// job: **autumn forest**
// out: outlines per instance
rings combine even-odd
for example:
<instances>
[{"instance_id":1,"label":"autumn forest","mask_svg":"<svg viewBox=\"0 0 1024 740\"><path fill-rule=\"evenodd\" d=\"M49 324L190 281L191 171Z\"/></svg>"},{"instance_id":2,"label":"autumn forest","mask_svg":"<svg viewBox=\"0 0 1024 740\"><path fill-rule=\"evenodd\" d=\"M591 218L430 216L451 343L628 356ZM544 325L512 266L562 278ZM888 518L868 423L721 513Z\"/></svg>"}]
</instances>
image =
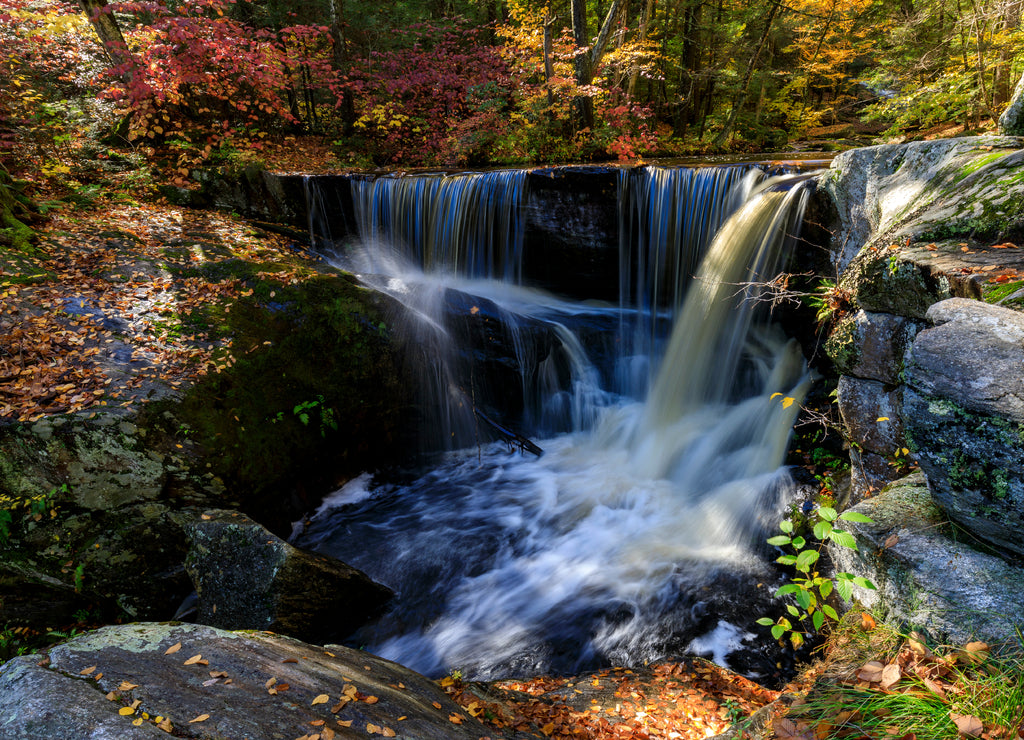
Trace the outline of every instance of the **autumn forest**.
<instances>
[{"instance_id":1,"label":"autumn forest","mask_svg":"<svg viewBox=\"0 0 1024 740\"><path fill-rule=\"evenodd\" d=\"M211 159L252 156L286 137L312 136L329 148L333 167L446 166L633 159L724 151L778 151L809 139L923 137L985 130L1008 100L1024 59L1019 0L675 0L405 0L383 3L360 0L192 0L148 2L1 0L0 5L0 156L15 177L31 170L58 179L69 173L71 155L86 139L124 145L154 156L176 177Z\"/></svg>"}]
</instances>

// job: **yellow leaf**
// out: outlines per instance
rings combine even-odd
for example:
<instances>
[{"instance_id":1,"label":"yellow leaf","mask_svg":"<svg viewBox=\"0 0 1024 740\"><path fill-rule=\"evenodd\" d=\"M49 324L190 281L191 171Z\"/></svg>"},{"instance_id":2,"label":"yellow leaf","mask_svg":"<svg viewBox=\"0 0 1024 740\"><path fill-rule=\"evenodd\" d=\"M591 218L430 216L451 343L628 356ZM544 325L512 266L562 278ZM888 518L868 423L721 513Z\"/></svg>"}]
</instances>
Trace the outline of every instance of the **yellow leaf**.
<instances>
[{"instance_id":1,"label":"yellow leaf","mask_svg":"<svg viewBox=\"0 0 1024 740\"><path fill-rule=\"evenodd\" d=\"M165 651L164 655L169 655L175 653L180 650L182 646L180 642L179 642L174 645L170 647Z\"/></svg>"},{"instance_id":2,"label":"yellow leaf","mask_svg":"<svg viewBox=\"0 0 1024 740\"><path fill-rule=\"evenodd\" d=\"M208 714L202 714L188 721L191 723L197 723L205 721L209 719L210 715Z\"/></svg>"},{"instance_id":3,"label":"yellow leaf","mask_svg":"<svg viewBox=\"0 0 1024 740\"><path fill-rule=\"evenodd\" d=\"M907 448L905 447L901 449L904 456L909 455L910 450Z\"/></svg>"},{"instance_id":4,"label":"yellow leaf","mask_svg":"<svg viewBox=\"0 0 1024 740\"><path fill-rule=\"evenodd\" d=\"M783 396L784 395L780 392L775 392L777 393L773 393L770 397L769 400L773 400L777 397Z\"/></svg>"},{"instance_id":5,"label":"yellow leaf","mask_svg":"<svg viewBox=\"0 0 1024 740\"><path fill-rule=\"evenodd\" d=\"M313 706L327 703L329 700L329 696L326 694L322 694L315 697L312 701Z\"/></svg>"},{"instance_id":6,"label":"yellow leaf","mask_svg":"<svg viewBox=\"0 0 1024 740\"><path fill-rule=\"evenodd\" d=\"M118 711L119 715L124 716L128 716L133 715L135 711L133 708L125 706L127 707L121 707Z\"/></svg>"},{"instance_id":7,"label":"yellow leaf","mask_svg":"<svg viewBox=\"0 0 1024 740\"><path fill-rule=\"evenodd\" d=\"M540 728L542 732L545 736L550 736L553 732L556 726L552 723L549 723Z\"/></svg>"},{"instance_id":8,"label":"yellow leaf","mask_svg":"<svg viewBox=\"0 0 1024 740\"><path fill-rule=\"evenodd\" d=\"M783 408L787 408L792 405L795 401L795 399L791 397L785 397L782 402Z\"/></svg>"},{"instance_id":9,"label":"yellow leaf","mask_svg":"<svg viewBox=\"0 0 1024 740\"><path fill-rule=\"evenodd\" d=\"M138 718L132 721L132 725L137 727L142 725L144 721L142 718Z\"/></svg>"},{"instance_id":10,"label":"yellow leaf","mask_svg":"<svg viewBox=\"0 0 1024 740\"><path fill-rule=\"evenodd\" d=\"M878 417L876 421L879 422L890 421L889 417L881 416L882 417Z\"/></svg>"}]
</instances>

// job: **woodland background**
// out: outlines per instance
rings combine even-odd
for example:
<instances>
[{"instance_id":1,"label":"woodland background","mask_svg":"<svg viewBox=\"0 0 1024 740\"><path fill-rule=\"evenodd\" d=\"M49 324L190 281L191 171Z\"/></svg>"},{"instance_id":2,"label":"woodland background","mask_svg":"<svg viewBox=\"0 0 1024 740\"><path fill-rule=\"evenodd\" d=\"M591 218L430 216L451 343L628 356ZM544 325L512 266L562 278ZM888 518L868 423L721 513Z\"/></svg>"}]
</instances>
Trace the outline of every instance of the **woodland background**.
<instances>
[{"instance_id":1,"label":"woodland background","mask_svg":"<svg viewBox=\"0 0 1024 740\"><path fill-rule=\"evenodd\" d=\"M715 152L783 150L804 139L841 139L864 133L889 139L981 131L992 125L1024 68L1020 0L502 0L166 0L159 2L0 0L0 164L16 178L55 182L86 194L94 178L79 162L135 156L162 165L162 173L184 185L191 168L224 160L243 163L315 142L307 167L354 169L382 166L470 166L641 158Z\"/></svg>"}]
</instances>

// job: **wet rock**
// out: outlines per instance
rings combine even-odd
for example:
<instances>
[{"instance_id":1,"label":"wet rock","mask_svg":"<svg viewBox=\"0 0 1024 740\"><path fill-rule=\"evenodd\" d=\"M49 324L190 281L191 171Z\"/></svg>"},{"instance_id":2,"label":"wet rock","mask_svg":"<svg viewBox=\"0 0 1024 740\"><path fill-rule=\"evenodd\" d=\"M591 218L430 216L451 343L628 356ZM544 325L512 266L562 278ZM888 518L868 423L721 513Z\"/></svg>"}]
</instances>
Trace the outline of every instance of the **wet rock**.
<instances>
[{"instance_id":1,"label":"wet rock","mask_svg":"<svg viewBox=\"0 0 1024 740\"><path fill-rule=\"evenodd\" d=\"M837 397L840 413L851 444L852 501L858 501L870 492L899 477L900 461L905 458L901 451L905 447L904 431L901 416L902 404L902 389L871 380L844 376L839 379Z\"/></svg>"},{"instance_id":2,"label":"wet rock","mask_svg":"<svg viewBox=\"0 0 1024 740\"><path fill-rule=\"evenodd\" d=\"M199 596L197 622L228 629L267 629L297 637L321 642L345 636L380 612L393 594L389 589L374 582L361 572L339 561L295 548L238 512L218 510L207 512L187 529L192 544L185 566Z\"/></svg>"},{"instance_id":3,"label":"wet rock","mask_svg":"<svg viewBox=\"0 0 1024 740\"><path fill-rule=\"evenodd\" d=\"M829 551L837 570L868 578L877 586L877 591L854 587L854 597L866 607L884 612L908 629L920 628L935 638L959 645L977 639L997 645L1015 641L1014 622L1024 610L1024 571L991 554L972 549L954 531L933 500L923 474L919 471L887 487L880 495L863 501L852 510L872 518L873 524L844 522L844 527L857 539L858 551L829 544Z\"/></svg>"},{"instance_id":4,"label":"wet rock","mask_svg":"<svg viewBox=\"0 0 1024 740\"><path fill-rule=\"evenodd\" d=\"M1017 312L976 301L953 299L934 305L927 316L936 326L919 333L907 355L907 387L904 397L905 424L918 460L927 475L937 503L955 523L995 546L1008 557L1024 557L1024 544L1019 536L1024 524L1024 372L1024 316Z\"/></svg>"},{"instance_id":5,"label":"wet rock","mask_svg":"<svg viewBox=\"0 0 1024 740\"><path fill-rule=\"evenodd\" d=\"M876 381L890 385L899 384L903 366L903 358L907 347L919 329L920 324L905 317L886 313L874 313L861 310L841 323L833 332L826 345L826 350L840 372L845 375Z\"/></svg>"},{"instance_id":6,"label":"wet rock","mask_svg":"<svg viewBox=\"0 0 1024 740\"><path fill-rule=\"evenodd\" d=\"M168 737L168 732L157 727L157 719L167 722L174 737L232 740L288 740L331 731L336 738L366 738L374 724L378 735L387 727L399 737L445 740L476 740L483 736L502 737L469 716L434 683L405 668L372 655L342 647L321 648L280 636L260 633L241 635L199 625L161 624L131 624L103 628L51 649L47 655L24 656L0 667L0 738L24 740L103 740ZM121 715L119 710L137 703L131 714ZM459 725L450 720L458 714Z\"/></svg>"}]
</instances>

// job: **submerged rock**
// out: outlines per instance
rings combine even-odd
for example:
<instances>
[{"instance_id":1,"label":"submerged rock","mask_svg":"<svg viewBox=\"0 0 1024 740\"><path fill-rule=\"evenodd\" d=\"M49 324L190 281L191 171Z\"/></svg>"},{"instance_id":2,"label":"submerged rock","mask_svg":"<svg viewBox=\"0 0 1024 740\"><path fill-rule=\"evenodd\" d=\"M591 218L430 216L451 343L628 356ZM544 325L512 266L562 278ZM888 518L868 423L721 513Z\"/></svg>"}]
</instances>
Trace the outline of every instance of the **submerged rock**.
<instances>
[{"instance_id":1,"label":"submerged rock","mask_svg":"<svg viewBox=\"0 0 1024 740\"><path fill-rule=\"evenodd\" d=\"M1014 639L1014 625L1024 611L1024 572L996 556L975 550L956 538L956 534L932 498L923 475L919 471L889 486L879 495L861 502L852 510L872 518L870 525L844 521L844 526L857 540L858 551L830 544L829 550L837 571L847 571L870 579L878 588L874 591L854 586L854 596L862 605L885 613L906 628L926 629L934 638L961 645L976 639L998 645Z\"/></svg>"},{"instance_id":2,"label":"submerged rock","mask_svg":"<svg viewBox=\"0 0 1024 740\"><path fill-rule=\"evenodd\" d=\"M336 560L295 548L247 517L235 511L206 512L187 529L192 543L185 566L198 592L198 622L226 629L267 629L310 640L338 639L353 631L379 612L393 595L389 589L374 582L360 571Z\"/></svg>"},{"instance_id":3,"label":"submerged rock","mask_svg":"<svg viewBox=\"0 0 1024 740\"><path fill-rule=\"evenodd\" d=\"M500 737L454 704L438 685L403 667L370 654L342 647L323 648L264 632L244 635L196 625L166 624L132 624L107 627L51 649L47 655L21 656L0 667L0 740L119 740L154 737L215 738L222 740L293 740L300 737L364 738L371 734L441 740L476 740L485 735Z\"/></svg>"},{"instance_id":4,"label":"submerged rock","mask_svg":"<svg viewBox=\"0 0 1024 740\"><path fill-rule=\"evenodd\" d=\"M908 353L904 414L908 434L922 468L927 474L937 504L961 527L997 547L1008 557L1024 556L1020 534L1024 525L1024 329L1024 314L976 301L953 299L932 306L927 316L936 326L919 333Z\"/></svg>"}]
</instances>

